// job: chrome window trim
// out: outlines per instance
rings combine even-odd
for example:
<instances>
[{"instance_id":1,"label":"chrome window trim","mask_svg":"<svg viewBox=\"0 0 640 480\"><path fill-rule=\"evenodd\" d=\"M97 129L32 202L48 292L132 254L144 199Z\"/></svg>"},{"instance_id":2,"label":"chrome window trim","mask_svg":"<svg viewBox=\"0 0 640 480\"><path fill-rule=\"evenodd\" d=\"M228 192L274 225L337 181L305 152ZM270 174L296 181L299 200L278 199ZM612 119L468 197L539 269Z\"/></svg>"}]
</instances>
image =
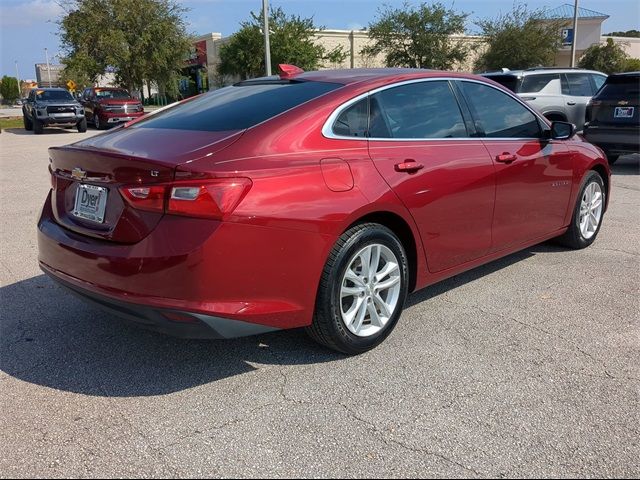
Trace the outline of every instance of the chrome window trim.
<instances>
[{"instance_id":1,"label":"chrome window trim","mask_svg":"<svg viewBox=\"0 0 640 480\"><path fill-rule=\"evenodd\" d=\"M500 141L540 140L543 138L537 137L464 137L449 138L445 137L441 138L389 138L367 137L358 137L338 135L333 132L333 126L339 115L345 110L357 102L377 93L388 89L415 83L438 81L453 81L477 83L499 91L513 99L534 115L542 124L547 125L547 122L544 117L533 109L516 95L483 81L473 79L456 77L433 77L408 80L382 86L361 94L343 103L336 108L327 119L322 128L322 134L325 138L339 140L368 140L383 142L406 142L479 141L485 140Z\"/></svg>"}]
</instances>

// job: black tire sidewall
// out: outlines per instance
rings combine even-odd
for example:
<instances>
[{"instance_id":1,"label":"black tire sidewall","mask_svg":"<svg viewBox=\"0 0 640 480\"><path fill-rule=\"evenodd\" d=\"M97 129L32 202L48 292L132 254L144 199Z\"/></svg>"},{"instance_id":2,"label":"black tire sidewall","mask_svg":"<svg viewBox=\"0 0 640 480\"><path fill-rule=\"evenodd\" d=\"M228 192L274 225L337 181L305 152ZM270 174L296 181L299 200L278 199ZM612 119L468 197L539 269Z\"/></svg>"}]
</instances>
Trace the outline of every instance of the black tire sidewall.
<instances>
[{"instance_id":1,"label":"black tire sidewall","mask_svg":"<svg viewBox=\"0 0 640 480\"><path fill-rule=\"evenodd\" d=\"M325 310L328 317L334 338L341 344L341 350L351 353L358 353L366 351L376 346L386 338L394 328L402 312L408 289L408 263L406 254L400 241L390 230L381 225L368 225L349 238L339 251L331 268L329 279L330 292L324 292L325 300L329 301L329 308ZM353 255L363 248L374 243L382 244L391 250L397 258L401 273L401 290L395 311L383 329L370 337L359 337L351 333L347 328L342 319L340 310L341 302L340 294L342 279Z\"/></svg>"},{"instance_id":2,"label":"black tire sidewall","mask_svg":"<svg viewBox=\"0 0 640 480\"><path fill-rule=\"evenodd\" d=\"M607 192L603 180L599 174L593 170L588 172L584 180L578 195L573 215L571 229L573 230L573 234L580 248L586 247L592 244L597 237L603 221L604 215L604 211L607 199ZM602 200L602 212L597 229L591 237L587 239L583 236L580 227L580 209L582 198L587 187L595 181L598 183L601 189L603 197Z\"/></svg>"}]
</instances>

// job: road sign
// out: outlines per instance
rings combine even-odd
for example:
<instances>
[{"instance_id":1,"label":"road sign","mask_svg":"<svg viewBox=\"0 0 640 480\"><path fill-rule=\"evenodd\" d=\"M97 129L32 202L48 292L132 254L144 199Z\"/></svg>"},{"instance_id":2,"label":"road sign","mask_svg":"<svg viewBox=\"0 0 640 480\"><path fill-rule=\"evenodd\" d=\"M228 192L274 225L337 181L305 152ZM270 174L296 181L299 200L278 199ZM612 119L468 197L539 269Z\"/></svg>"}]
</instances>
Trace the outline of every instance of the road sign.
<instances>
[{"instance_id":1,"label":"road sign","mask_svg":"<svg viewBox=\"0 0 640 480\"><path fill-rule=\"evenodd\" d=\"M73 80L69 80L66 84L68 88L71 92L73 92L75 91L77 86L75 82Z\"/></svg>"}]
</instances>

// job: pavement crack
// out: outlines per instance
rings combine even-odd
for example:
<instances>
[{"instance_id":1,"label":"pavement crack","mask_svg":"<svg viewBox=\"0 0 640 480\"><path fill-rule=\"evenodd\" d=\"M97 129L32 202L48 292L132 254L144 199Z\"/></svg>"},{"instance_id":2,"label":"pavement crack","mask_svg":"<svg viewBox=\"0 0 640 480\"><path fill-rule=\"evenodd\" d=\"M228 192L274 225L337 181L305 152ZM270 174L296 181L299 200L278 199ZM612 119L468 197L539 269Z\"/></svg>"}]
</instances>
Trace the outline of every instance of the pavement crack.
<instances>
[{"instance_id":1,"label":"pavement crack","mask_svg":"<svg viewBox=\"0 0 640 480\"><path fill-rule=\"evenodd\" d=\"M350 418L370 428L373 432L378 434L383 442L388 445L391 443L411 452L432 456L470 472L479 477L483 476L480 472L459 462L458 461L443 454L409 444L391 436L384 430L380 428L374 423L361 417L347 406L343 403L338 403L347 413Z\"/></svg>"}]
</instances>

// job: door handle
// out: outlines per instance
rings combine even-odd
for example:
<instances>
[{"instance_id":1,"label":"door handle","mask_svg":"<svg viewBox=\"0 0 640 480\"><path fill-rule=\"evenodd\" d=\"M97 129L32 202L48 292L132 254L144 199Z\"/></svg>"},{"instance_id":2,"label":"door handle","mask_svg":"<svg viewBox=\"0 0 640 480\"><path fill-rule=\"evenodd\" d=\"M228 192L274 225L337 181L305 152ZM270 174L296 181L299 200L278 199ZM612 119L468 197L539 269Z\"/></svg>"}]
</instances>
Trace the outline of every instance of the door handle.
<instances>
[{"instance_id":1,"label":"door handle","mask_svg":"<svg viewBox=\"0 0 640 480\"><path fill-rule=\"evenodd\" d=\"M567 102L567 105L571 106L575 106L576 104L576 102Z\"/></svg>"},{"instance_id":2,"label":"door handle","mask_svg":"<svg viewBox=\"0 0 640 480\"><path fill-rule=\"evenodd\" d=\"M516 160L517 158L516 154L511 154L507 152L502 153L504 154L500 154L495 157L495 158L497 162L506 163L510 163Z\"/></svg>"},{"instance_id":3,"label":"door handle","mask_svg":"<svg viewBox=\"0 0 640 480\"><path fill-rule=\"evenodd\" d=\"M401 163L395 165L395 170L401 172L414 173L423 168L424 168L424 165L416 162L417 161L408 158L405 162Z\"/></svg>"}]
</instances>

